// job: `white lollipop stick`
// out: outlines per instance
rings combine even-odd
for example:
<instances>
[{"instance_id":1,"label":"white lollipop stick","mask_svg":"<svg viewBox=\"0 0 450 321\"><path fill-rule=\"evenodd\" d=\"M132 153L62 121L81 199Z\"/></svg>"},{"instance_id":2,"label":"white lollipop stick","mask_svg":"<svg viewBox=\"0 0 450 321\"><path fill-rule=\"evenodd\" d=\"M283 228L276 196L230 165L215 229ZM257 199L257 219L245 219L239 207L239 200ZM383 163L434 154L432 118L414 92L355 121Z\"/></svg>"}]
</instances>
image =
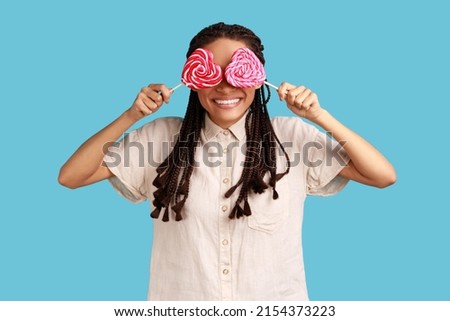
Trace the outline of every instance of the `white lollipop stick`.
<instances>
[{"instance_id":1,"label":"white lollipop stick","mask_svg":"<svg viewBox=\"0 0 450 321\"><path fill-rule=\"evenodd\" d=\"M177 89L183 85L182 81L181 83L180 83L174 87L169 90L173 93L176 89Z\"/></svg>"},{"instance_id":2,"label":"white lollipop stick","mask_svg":"<svg viewBox=\"0 0 450 321\"><path fill-rule=\"evenodd\" d=\"M278 90L278 87L266 81L263 82L270 87L275 88L273 89Z\"/></svg>"}]
</instances>

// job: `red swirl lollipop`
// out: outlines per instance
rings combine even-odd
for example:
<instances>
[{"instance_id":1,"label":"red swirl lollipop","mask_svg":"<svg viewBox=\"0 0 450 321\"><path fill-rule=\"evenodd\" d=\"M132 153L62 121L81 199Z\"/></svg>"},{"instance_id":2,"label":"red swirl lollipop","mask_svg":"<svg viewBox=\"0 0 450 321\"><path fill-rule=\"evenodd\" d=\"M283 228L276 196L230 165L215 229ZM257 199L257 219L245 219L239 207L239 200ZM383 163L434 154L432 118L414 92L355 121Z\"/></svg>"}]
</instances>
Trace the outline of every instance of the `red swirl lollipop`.
<instances>
[{"instance_id":1,"label":"red swirl lollipop","mask_svg":"<svg viewBox=\"0 0 450 321\"><path fill-rule=\"evenodd\" d=\"M264 68L262 64L253 51L248 48L240 48L233 53L233 54L231 63L226 67L225 74L226 79L228 83L235 87L242 88L248 88L260 86L264 83L266 76Z\"/></svg>"},{"instance_id":2,"label":"red swirl lollipop","mask_svg":"<svg viewBox=\"0 0 450 321\"><path fill-rule=\"evenodd\" d=\"M185 64L182 73L182 82L188 87L192 89L198 89L214 87L220 83L223 79L222 70L220 66L214 63L213 59L213 55L211 51L200 48L197 49L190 55Z\"/></svg>"}]
</instances>

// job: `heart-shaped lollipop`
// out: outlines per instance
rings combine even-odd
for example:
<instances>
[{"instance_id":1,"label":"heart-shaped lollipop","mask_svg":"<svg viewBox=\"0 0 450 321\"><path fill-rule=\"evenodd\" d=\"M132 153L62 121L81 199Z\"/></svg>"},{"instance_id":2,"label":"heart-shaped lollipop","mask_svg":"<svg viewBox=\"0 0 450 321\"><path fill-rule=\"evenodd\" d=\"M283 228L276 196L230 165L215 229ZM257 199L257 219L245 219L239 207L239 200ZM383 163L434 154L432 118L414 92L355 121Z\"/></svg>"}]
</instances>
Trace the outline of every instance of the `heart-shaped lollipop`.
<instances>
[{"instance_id":1,"label":"heart-shaped lollipop","mask_svg":"<svg viewBox=\"0 0 450 321\"><path fill-rule=\"evenodd\" d=\"M182 82L188 87L192 89L198 89L214 87L222 81L223 76L221 67L213 62L213 53L206 49L198 48L190 55L185 64L182 73Z\"/></svg>"},{"instance_id":2,"label":"heart-shaped lollipop","mask_svg":"<svg viewBox=\"0 0 450 321\"><path fill-rule=\"evenodd\" d=\"M228 83L234 87L243 88L248 88L260 86L264 83L266 76L263 64L261 62L254 53L253 51L248 48L238 48L233 54L231 63L225 68L225 76Z\"/></svg>"},{"instance_id":3,"label":"heart-shaped lollipop","mask_svg":"<svg viewBox=\"0 0 450 321\"><path fill-rule=\"evenodd\" d=\"M218 85L222 80L224 75L220 66L213 61L213 54L209 49L198 48L188 58L183 68L181 83L171 89L173 91L180 87L184 83L188 88L195 89L210 88ZM265 81L266 77L264 66L253 52L248 48L239 48L233 53L231 63L225 69L225 77L228 83L233 86L239 88L250 88L260 86L264 83L278 90L278 88L272 84Z\"/></svg>"}]
</instances>

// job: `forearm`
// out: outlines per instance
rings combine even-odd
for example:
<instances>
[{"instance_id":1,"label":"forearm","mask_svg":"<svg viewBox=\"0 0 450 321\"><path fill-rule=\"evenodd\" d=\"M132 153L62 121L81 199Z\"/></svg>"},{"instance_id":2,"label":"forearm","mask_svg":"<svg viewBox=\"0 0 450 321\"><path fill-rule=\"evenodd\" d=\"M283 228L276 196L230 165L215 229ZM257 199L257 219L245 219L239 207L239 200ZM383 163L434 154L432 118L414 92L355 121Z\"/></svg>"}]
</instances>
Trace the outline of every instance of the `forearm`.
<instances>
[{"instance_id":1,"label":"forearm","mask_svg":"<svg viewBox=\"0 0 450 321\"><path fill-rule=\"evenodd\" d=\"M137 96L130 108L110 124L83 143L78 149L61 168L58 179L61 185L71 188L75 188L86 185L111 177L112 174L107 167L102 166L103 157L109 147L130 127L142 118L155 112L161 107L163 103L169 103L170 97L173 91L163 84L151 84L147 87L143 87Z\"/></svg>"},{"instance_id":2,"label":"forearm","mask_svg":"<svg viewBox=\"0 0 450 321\"><path fill-rule=\"evenodd\" d=\"M344 148L351 160L347 166L340 171L340 176L360 182L364 184L380 187L385 187L392 184L396 181L396 174L394 168L381 153L365 140L342 124L326 111L320 105L317 95L309 89L304 86L297 87L284 81L279 87L278 92L279 98L286 101L287 107L297 115L313 122L332 134L335 139L342 144Z\"/></svg>"},{"instance_id":3,"label":"forearm","mask_svg":"<svg viewBox=\"0 0 450 321\"><path fill-rule=\"evenodd\" d=\"M340 142L350 158L353 166L362 177L363 182L371 185L383 187L392 184L396 178L395 170L391 164L377 149L364 139L341 123L325 110L322 110L319 116L313 121L318 125L328 132L330 132L335 139Z\"/></svg>"},{"instance_id":4,"label":"forearm","mask_svg":"<svg viewBox=\"0 0 450 321\"><path fill-rule=\"evenodd\" d=\"M111 123L91 137L81 145L62 167L59 176L59 181L62 185L73 188L85 185L91 183L89 180L92 176L102 170L103 157L108 147L112 145L135 121L132 117L130 117L128 112L125 112Z\"/></svg>"}]
</instances>

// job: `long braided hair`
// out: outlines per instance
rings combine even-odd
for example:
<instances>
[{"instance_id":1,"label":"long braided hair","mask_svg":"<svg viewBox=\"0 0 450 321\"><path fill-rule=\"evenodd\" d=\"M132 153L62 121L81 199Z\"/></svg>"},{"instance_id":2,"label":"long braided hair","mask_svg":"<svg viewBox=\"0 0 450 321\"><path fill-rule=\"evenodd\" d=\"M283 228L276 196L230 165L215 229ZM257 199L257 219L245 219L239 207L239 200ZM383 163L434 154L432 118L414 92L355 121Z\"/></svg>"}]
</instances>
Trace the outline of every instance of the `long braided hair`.
<instances>
[{"instance_id":1,"label":"long braided hair","mask_svg":"<svg viewBox=\"0 0 450 321\"><path fill-rule=\"evenodd\" d=\"M251 215L251 210L248 200L249 193L253 192L261 194L271 186L273 195L273 199L277 199L276 182L289 172L289 158L273 129L267 109L267 104L270 98L270 91L268 86L263 86L255 91L255 96L245 120L245 128L247 140L245 161L242 174L238 182L226 192L225 197L229 197L240 187L238 198L229 215L230 219L238 218ZM189 188L190 178L194 169L194 157L201 130L204 124L205 111L200 102L197 93L191 90L186 113L179 134L178 138L172 151L156 170L157 175L152 184L158 189L154 192L153 210L150 217L157 219L163 209L163 222L169 221L169 207L174 211L176 221L182 220L182 209L189 195ZM220 38L242 41L254 52L260 61L264 64L263 47L260 38L249 29L239 25L230 25L222 23L217 23L203 29L192 39L186 56L189 57L195 49L200 48ZM286 170L282 173L276 173L276 147L278 143L286 158ZM269 173L269 180L267 184L264 180L265 173Z\"/></svg>"}]
</instances>

